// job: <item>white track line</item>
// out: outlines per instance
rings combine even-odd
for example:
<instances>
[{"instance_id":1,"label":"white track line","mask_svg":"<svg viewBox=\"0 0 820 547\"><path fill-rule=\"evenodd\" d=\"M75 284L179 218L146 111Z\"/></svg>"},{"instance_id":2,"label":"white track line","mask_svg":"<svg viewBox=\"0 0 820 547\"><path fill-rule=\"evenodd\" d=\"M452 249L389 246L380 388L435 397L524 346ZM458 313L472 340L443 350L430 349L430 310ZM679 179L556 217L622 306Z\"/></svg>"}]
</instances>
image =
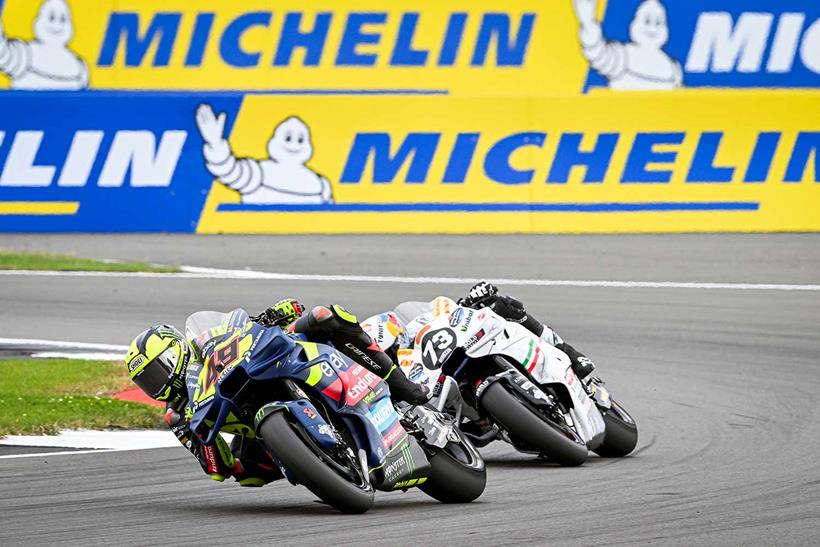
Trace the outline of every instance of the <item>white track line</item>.
<instances>
[{"instance_id":1,"label":"white track line","mask_svg":"<svg viewBox=\"0 0 820 547\"><path fill-rule=\"evenodd\" d=\"M0 276L93 277L125 278L253 280L298 281L318 281L339 283L348 282L413 284L448 284L471 285L477 278L437 277L420 277L353 275L296 274L207 268L184 266L181 273L129 272L92 272L0 270ZM506 278L494 279L486 277L498 284L508 286L535 286L552 287L557 286L578 287L681 289L712 290L820 291L820 284L733 283L698 282L644 281L578 280L518 279Z\"/></svg>"},{"instance_id":2,"label":"white track line","mask_svg":"<svg viewBox=\"0 0 820 547\"><path fill-rule=\"evenodd\" d=\"M6 459L63 455L74 455L96 453L106 453L114 451L125 451L175 447L180 446L176 438L167 430L127 430L107 431L74 430L63 431L56 435L29 436L25 435L11 435L0 439L0 445L35 447L41 447L74 448L79 450L3 455L0 459Z\"/></svg>"},{"instance_id":3,"label":"white track line","mask_svg":"<svg viewBox=\"0 0 820 547\"><path fill-rule=\"evenodd\" d=\"M41 457L79 455L86 454L103 454L115 452L164 448L173 448L181 446L174 435L169 430L122 430L112 431L68 430L55 435L30 436L22 435L5 437L0 439L0 445L14 446L62 448L72 448L76 450L64 450L48 452L1 455L0 459L9 459ZM233 437L229 434L223 433L226 442L230 443Z\"/></svg>"},{"instance_id":4,"label":"white track line","mask_svg":"<svg viewBox=\"0 0 820 547\"><path fill-rule=\"evenodd\" d=\"M128 346L97 343L91 343L34 339L0 338L0 346L19 347L26 348L31 347L39 350L45 348L52 349L63 349L67 350L72 349L97 351L106 353L111 352L124 352L128 350Z\"/></svg>"},{"instance_id":5,"label":"white track line","mask_svg":"<svg viewBox=\"0 0 820 547\"><path fill-rule=\"evenodd\" d=\"M58 451L53 452L31 453L23 454L1 455L0 459L14 459L21 458L44 457L56 456L73 455L78 455L96 453L98 454L105 453L117 452L117 450L107 449L93 449L91 450Z\"/></svg>"},{"instance_id":6,"label":"white track line","mask_svg":"<svg viewBox=\"0 0 820 547\"><path fill-rule=\"evenodd\" d=\"M50 351L46 352L37 352L31 354L31 358L40 359L77 359L99 361L122 361L124 358L124 353L88 352L69 352Z\"/></svg>"}]
</instances>

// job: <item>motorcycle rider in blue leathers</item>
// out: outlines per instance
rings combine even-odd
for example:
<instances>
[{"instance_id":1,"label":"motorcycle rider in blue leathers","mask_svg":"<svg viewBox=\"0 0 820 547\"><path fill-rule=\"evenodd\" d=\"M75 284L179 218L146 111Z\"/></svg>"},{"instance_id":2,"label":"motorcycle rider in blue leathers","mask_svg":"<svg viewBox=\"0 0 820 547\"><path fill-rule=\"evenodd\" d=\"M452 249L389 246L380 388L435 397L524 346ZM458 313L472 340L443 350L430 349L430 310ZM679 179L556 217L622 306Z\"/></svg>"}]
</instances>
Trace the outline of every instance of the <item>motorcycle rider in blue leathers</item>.
<instances>
[{"instance_id":1,"label":"motorcycle rider in blue leathers","mask_svg":"<svg viewBox=\"0 0 820 547\"><path fill-rule=\"evenodd\" d=\"M195 456L204 471L219 482L233 476L242 486L260 486L283 477L280 470L275 466L259 441L236 435L230 445L218 434L212 444L206 444L189 429L193 413L186 384L186 374L190 368L193 372L203 365L195 345L173 326L162 325L149 328L134 339L126 355L125 362L131 378L148 396L166 403L165 421L179 442ZM304 315L304 306L294 299L284 299L251 319L244 310L238 309L229 314L223 332L213 338L216 343L232 335L235 329L247 323L248 319L264 327L281 327L288 331L277 330L281 336L295 336L314 342L333 344L338 350L385 380L390 388L392 399L420 405L429 398L426 388L409 381L401 372L393 373L396 367L392 361L360 327L356 318L339 305L317 306Z\"/></svg>"}]
</instances>

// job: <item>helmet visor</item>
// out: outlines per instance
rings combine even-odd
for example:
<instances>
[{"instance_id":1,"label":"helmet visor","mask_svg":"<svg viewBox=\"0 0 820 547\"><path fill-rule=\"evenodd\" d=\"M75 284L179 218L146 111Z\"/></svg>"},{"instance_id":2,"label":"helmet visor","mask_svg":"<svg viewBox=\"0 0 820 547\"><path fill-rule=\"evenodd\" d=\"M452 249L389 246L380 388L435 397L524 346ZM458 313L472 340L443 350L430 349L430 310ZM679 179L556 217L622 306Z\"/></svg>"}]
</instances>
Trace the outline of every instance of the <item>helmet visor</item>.
<instances>
[{"instance_id":1,"label":"helmet visor","mask_svg":"<svg viewBox=\"0 0 820 547\"><path fill-rule=\"evenodd\" d=\"M131 380L147 394L155 399L163 394L172 381L176 363L179 357L173 348L168 348L164 352L144 366L144 368Z\"/></svg>"}]
</instances>

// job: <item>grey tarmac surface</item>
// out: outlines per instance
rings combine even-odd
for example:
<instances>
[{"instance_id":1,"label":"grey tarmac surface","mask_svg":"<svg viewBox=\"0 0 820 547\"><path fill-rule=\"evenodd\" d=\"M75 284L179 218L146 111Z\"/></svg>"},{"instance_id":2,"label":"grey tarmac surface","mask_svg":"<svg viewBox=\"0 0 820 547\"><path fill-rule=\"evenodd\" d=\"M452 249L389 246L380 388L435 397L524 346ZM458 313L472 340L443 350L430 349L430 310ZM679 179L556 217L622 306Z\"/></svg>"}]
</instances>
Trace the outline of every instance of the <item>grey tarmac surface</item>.
<instances>
[{"instance_id":1,"label":"grey tarmac surface","mask_svg":"<svg viewBox=\"0 0 820 547\"><path fill-rule=\"evenodd\" d=\"M183 448L0 460L0 544L310 544L355 544L368 543L482 545L512 544L807 545L820 543L820 373L820 292L549 287L517 287L512 292L567 339L593 358L613 393L637 418L641 437L635 455L618 461L591 457L584 466L567 470L542 463L498 443L484 449L489 475L487 490L477 502L464 506L441 505L420 492L377 494L376 506L364 516L343 516L320 504L305 489L278 483L256 490L210 481ZM440 275L466 277L470 271L498 277L792 283L817 283L820 278L820 237L813 235L463 237L243 238L31 236L0 239L0 246L74 252L81 256L145 258L152 261L305 273ZM0 323L3 337L45 338L125 344L150 322L181 322L192 309L243 306L255 311L288 293L312 304L339 301L363 316L387 308L399 300L463 293L463 286L257 281L13 277L0 280ZM312 256L302 268L296 260ZM144 253L134 257L126 246ZM410 254L399 264L400 251Z\"/></svg>"},{"instance_id":2,"label":"grey tarmac surface","mask_svg":"<svg viewBox=\"0 0 820 547\"><path fill-rule=\"evenodd\" d=\"M517 277L559 279L776 283L820 283L820 234L687 234L645 235L475 235L453 236L396 235L212 236L178 235L24 235L0 234L0 249L69 253L83 257L151 261L169 264L296 273L344 273L368 275L409 275L506 278Z\"/></svg>"}]
</instances>

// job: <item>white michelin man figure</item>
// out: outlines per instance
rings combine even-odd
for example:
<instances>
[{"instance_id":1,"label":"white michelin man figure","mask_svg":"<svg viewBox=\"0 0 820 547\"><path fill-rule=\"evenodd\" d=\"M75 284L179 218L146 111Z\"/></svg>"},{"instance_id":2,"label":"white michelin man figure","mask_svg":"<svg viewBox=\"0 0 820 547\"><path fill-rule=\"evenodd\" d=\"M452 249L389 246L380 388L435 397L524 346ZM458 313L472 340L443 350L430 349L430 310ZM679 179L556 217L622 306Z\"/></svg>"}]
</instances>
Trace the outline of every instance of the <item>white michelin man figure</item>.
<instances>
[{"instance_id":1,"label":"white michelin man figure","mask_svg":"<svg viewBox=\"0 0 820 547\"><path fill-rule=\"evenodd\" d=\"M39 89L75 90L87 88L89 82L88 69L85 61L66 47L73 35L73 27L70 9L64 0L44 0L41 5L37 17L34 22L34 31L35 39L29 42L6 38L0 21L0 71L11 77L11 88L16 89L34 90Z\"/></svg>"},{"instance_id":2,"label":"white michelin man figure","mask_svg":"<svg viewBox=\"0 0 820 547\"><path fill-rule=\"evenodd\" d=\"M644 0L637 9L630 24L629 31L631 42L627 44L606 40L603 35L600 23L596 20L597 0L573 0L576 14L580 24L579 36L584 55L589 62L591 67L607 79L610 88L618 90L652 90L677 88L682 86L682 70L679 62L669 56L662 48L667 42L669 32L666 17L666 10L659 0Z\"/></svg>"},{"instance_id":3,"label":"white michelin man figure","mask_svg":"<svg viewBox=\"0 0 820 547\"><path fill-rule=\"evenodd\" d=\"M207 169L223 184L239 192L243 204L321 204L333 202L332 189L328 180L305 165L313 154L309 128L297 117L288 117L276 127L267 145L270 159L258 160L247 158L236 158L223 135L226 117L224 112L216 116L210 105L201 104L196 111L196 121L204 142L203 150Z\"/></svg>"}]
</instances>

